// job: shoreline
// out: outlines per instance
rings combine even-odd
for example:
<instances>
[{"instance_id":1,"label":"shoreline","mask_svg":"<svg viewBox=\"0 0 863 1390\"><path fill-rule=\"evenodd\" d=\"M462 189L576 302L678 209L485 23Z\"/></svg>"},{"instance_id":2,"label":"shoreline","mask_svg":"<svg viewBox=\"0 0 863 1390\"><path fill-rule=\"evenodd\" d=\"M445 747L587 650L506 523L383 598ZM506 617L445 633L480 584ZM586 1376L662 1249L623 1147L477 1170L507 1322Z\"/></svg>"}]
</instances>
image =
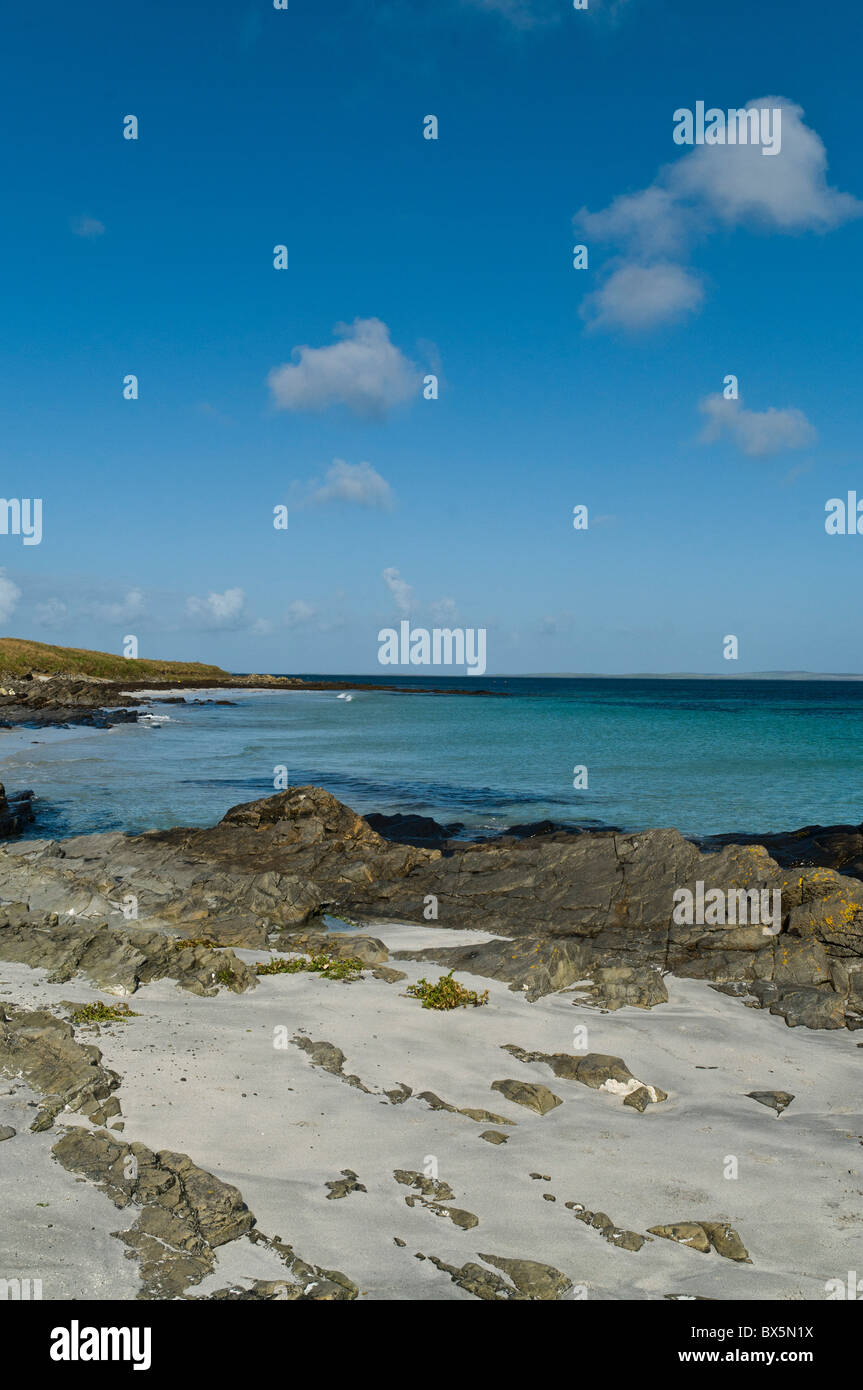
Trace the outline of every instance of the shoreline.
<instances>
[{"instance_id":1,"label":"shoreline","mask_svg":"<svg viewBox=\"0 0 863 1390\"><path fill-rule=\"evenodd\" d=\"M0 844L0 1195L15 1214L4 1235L2 1268L44 1280L43 1298L200 1299L530 1301L693 1299L779 1301L824 1298L837 1269L853 1268L857 1233L848 1208L862 1169L855 1085L863 1020L863 885L829 870L785 871L758 846L728 846L706 856L672 830L632 835L547 835L463 845L451 855L385 838L328 793L306 786L238 805L209 828L71 837L60 845L24 841ZM694 882L781 886L782 932L669 925L673 887ZM488 1002L442 1014L423 1008L408 990L445 972ZM358 965L351 980L304 971L257 974L258 966L285 959L301 964L319 953ZM110 1011L95 1028L72 1013L81 1004ZM726 1182L728 1155L740 1155L742 1182Z\"/></svg>"}]
</instances>

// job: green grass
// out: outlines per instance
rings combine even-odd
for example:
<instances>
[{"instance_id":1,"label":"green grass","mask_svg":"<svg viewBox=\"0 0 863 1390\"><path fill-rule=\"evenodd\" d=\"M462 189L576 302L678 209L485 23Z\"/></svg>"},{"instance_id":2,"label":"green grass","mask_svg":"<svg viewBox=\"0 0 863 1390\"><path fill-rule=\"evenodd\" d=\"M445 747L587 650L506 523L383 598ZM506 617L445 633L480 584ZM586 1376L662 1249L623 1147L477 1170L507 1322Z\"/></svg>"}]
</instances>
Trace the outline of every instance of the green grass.
<instances>
[{"instance_id":1,"label":"green grass","mask_svg":"<svg viewBox=\"0 0 863 1390\"><path fill-rule=\"evenodd\" d=\"M453 979L452 971L432 983L422 978L414 985L408 986L407 994L421 1001L424 1009L448 1010L463 1006L479 1007L488 1003L489 991L485 990L482 994L467 989Z\"/></svg>"},{"instance_id":2,"label":"green grass","mask_svg":"<svg viewBox=\"0 0 863 1390\"><path fill-rule=\"evenodd\" d=\"M123 1003L112 1006L106 1005L101 1001L76 1006L70 1015L70 1021L75 1026L92 1026L105 1023L123 1022L129 1018L139 1016Z\"/></svg>"},{"instance_id":3,"label":"green grass","mask_svg":"<svg viewBox=\"0 0 863 1390\"><path fill-rule=\"evenodd\" d=\"M323 952L309 956L291 959L275 958L265 964L258 963L255 973L262 975L290 974L305 972L313 972L335 979L352 981L358 979L365 967L361 961L355 958L335 958Z\"/></svg>"},{"instance_id":4,"label":"green grass","mask_svg":"<svg viewBox=\"0 0 863 1390\"><path fill-rule=\"evenodd\" d=\"M194 662L163 661L150 659L128 659L116 654L57 646L23 639L0 638L0 676L18 677L29 674L93 677L121 681L144 678L163 681L215 677L224 678L229 674L217 666Z\"/></svg>"}]
</instances>

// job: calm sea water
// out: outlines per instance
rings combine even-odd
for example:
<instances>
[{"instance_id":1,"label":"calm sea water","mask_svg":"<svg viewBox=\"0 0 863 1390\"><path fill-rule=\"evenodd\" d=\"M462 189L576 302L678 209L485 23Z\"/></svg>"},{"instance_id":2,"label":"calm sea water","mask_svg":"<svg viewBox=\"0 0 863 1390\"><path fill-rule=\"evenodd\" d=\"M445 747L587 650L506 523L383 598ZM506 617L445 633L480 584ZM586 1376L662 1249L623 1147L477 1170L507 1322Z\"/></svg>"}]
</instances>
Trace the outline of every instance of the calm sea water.
<instances>
[{"instance_id":1,"label":"calm sea water","mask_svg":"<svg viewBox=\"0 0 863 1390\"><path fill-rule=\"evenodd\" d=\"M490 678L431 680L447 690L486 688L501 694L468 696L355 691L350 701L333 692L195 692L237 700L234 707L147 706L165 723L94 730L0 732L0 779L11 789L33 787L41 801L35 834L63 835L108 829L128 830L213 823L233 804L272 793L275 767L287 766L290 784L320 784L358 811L413 812L464 823L470 834L545 817L585 826L613 824L632 829L672 825L689 834L790 829L806 824L863 821L863 682ZM588 767L588 789L573 789L574 766ZM411 679L395 676L391 684L412 685Z\"/></svg>"}]
</instances>

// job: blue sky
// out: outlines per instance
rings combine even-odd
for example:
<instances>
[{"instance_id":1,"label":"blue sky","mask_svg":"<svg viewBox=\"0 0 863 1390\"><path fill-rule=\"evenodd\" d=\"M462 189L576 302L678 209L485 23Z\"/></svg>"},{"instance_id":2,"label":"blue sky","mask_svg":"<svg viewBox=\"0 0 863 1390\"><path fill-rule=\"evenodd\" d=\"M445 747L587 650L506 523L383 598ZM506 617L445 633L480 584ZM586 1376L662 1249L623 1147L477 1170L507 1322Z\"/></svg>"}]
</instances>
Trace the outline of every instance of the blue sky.
<instances>
[{"instance_id":1,"label":"blue sky","mask_svg":"<svg viewBox=\"0 0 863 1390\"><path fill-rule=\"evenodd\" d=\"M859 139L860 6L850 2L619 0L575 12L568 0L294 1L282 12L270 0L49 4L13 8L3 23L0 399L3 496L43 499L42 543L0 534L0 628L5 634L118 651L125 634L137 634L141 655L211 660L235 670L375 672L378 628L399 623L487 628L489 672L861 670L863 536L826 536L825 502L863 485L859 414L863 172ZM700 101L722 110L782 99L782 150L674 145L672 113ZM739 636L740 661L723 661L722 638ZM589 506L589 530L572 530L572 507ZM742 400L722 401L723 378L734 373ZM574 244L588 244L589 269L572 269ZM138 376L140 399L123 400L123 378ZM288 270L273 269L273 246L288 245ZM439 399L423 399L426 374L439 376ZM272 527L275 505L289 506L288 530ZM426 115L439 117L439 139L422 138ZM138 116L138 140L123 139L125 115Z\"/></svg>"}]
</instances>

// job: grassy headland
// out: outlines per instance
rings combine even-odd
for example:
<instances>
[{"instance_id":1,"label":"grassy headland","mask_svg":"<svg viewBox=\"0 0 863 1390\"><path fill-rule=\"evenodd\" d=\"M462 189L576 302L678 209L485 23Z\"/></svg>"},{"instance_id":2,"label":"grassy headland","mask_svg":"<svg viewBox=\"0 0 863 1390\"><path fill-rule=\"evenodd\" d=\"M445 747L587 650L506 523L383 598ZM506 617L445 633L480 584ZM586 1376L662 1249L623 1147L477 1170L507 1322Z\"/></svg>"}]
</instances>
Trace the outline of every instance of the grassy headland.
<instances>
[{"instance_id":1,"label":"grassy headland","mask_svg":"<svg viewBox=\"0 0 863 1390\"><path fill-rule=\"evenodd\" d=\"M229 673L217 666L202 663L145 659L129 659L110 653L56 646L23 639L0 638L0 676L19 678L29 675L43 675L78 679L85 678L125 682L153 680L157 682L213 679L221 681L229 679Z\"/></svg>"}]
</instances>

